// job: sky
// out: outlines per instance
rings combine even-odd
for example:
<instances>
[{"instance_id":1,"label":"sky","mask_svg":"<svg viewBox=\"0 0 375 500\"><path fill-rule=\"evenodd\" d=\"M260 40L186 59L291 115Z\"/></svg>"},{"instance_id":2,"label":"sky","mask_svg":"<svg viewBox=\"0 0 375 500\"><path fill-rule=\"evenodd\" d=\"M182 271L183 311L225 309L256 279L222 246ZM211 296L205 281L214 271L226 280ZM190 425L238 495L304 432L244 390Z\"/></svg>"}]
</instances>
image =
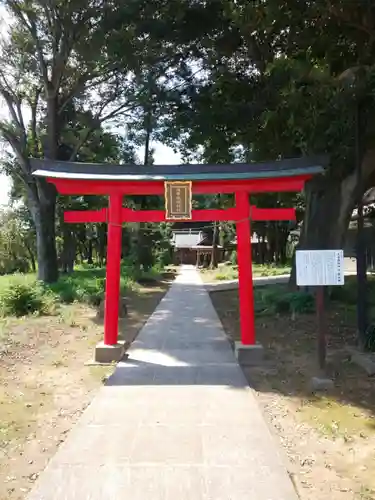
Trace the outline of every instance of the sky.
<instances>
[{"instance_id":1,"label":"sky","mask_svg":"<svg viewBox=\"0 0 375 500\"><path fill-rule=\"evenodd\" d=\"M152 146L155 151L154 156L155 160L155 164L178 164L181 162L181 158L179 154L174 153L172 149L160 143L153 143ZM11 183L9 177L4 174L0 174L0 205L5 206L9 204L9 194ZM1 108L0 113L1 115Z\"/></svg>"},{"instance_id":2,"label":"sky","mask_svg":"<svg viewBox=\"0 0 375 500\"><path fill-rule=\"evenodd\" d=\"M152 143L151 145L154 149L154 156L155 164L178 164L182 161L180 155L175 153L172 149L160 143ZM9 203L9 195L11 184L10 178L4 174L0 174L0 206L7 206ZM8 16L6 14L4 7L0 4L0 31L4 24L8 24L9 20ZM7 117L7 109L4 103L0 103L0 118ZM1 148L0 149L0 161L1 159Z\"/></svg>"}]
</instances>

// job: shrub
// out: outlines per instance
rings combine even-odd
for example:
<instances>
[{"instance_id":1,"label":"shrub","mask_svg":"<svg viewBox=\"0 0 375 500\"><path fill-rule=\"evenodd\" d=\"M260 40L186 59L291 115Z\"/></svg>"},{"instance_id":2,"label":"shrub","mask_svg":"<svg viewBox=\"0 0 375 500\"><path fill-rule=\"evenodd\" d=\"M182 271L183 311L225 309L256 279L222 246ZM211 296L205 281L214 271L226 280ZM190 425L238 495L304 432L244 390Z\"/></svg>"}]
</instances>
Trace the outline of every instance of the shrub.
<instances>
[{"instance_id":1,"label":"shrub","mask_svg":"<svg viewBox=\"0 0 375 500\"><path fill-rule=\"evenodd\" d=\"M92 306L97 307L99 306L102 301L104 297L104 294L97 293L99 294L90 294L87 298L87 303Z\"/></svg>"},{"instance_id":2,"label":"shrub","mask_svg":"<svg viewBox=\"0 0 375 500\"><path fill-rule=\"evenodd\" d=\"M43 290L41 286L35 282L34 284L22 283L15 283L3 289L0 294L0 311L3 316L11 315L16 316L22 316L38 312L42 312L44 307L43 294Z\"/></svg>"},{"instance_id":3,"label":"shrub","mask_svg":"<svg viewBox=\"0 0 375 500\"><path fill-rule=\"evenodd\" d=\"M221 281L228 280L228 276L225 274L221 274L219 273L215 275L215 279L219 281Z\"/></svg>"},{"instance_id":4,"label":"shrub","mask_svg":"<svg viewBox=\"0 0 375 500\"><path fill-rule=\"evenodd\" d=\"M366 339L364 347L366 351L375 352L375 325L371 324L367 329L366 334Z\"/></svg>"},{"instance_id":5,"label":"shrub","mask_svg":"<svg viewBox=\"0 0 375 500\"><path fill-rule=\"evenodd\" d=\"M235 250L231 253L230 260L231 264L233 265L237 265L238 264L237 255L237 251Z\"/></svg>"},{"instance_id":6,"label":"shrub","mask_svg":"<svg viewBox=\"0 0 375 500\"><path fill-rule=\"evenodd\" d=\"M291 307L291 311L297 313L310 313L314 312L315 308L315 302L314 297L311 293L305 292L292 292L288 294L288 298L290 302Z\"/></svg>"},{"instance_id":7,"label":"shrub","mask_svg":"<svg viewBox=\"0 0 375 500\"><path fill-rule=\"evenodd\" d=\"M314 297L310 293L304 292L289 292L284 288L265 288L262 290L258 290L255 296L257 312L269 312L281 314L297 313L298 314L314 312Z\"/></svg>"},{"instance_id":8,"label":"shrub","mask_svg":"<svg viewBox=\"0 0 375 500\"><path fill-rule=\"evenodd\" d=\"M337 301L343 303L353 305L357 303L357 284L355 280L348 278L344 286L336 286L331 288L330 292L330 296L331 300Z\"/></svg>"},{"instance_id":9,"label":"shrub","mask_svg":"<svg viewBox=\"0 0 375 500\"><path fill-rule=\"evenodd\" d=\"M164 267L171 264L172 262L172 256L170 248L162 248L159 252L156 260L160 267Z\"/></svg>"},{"instance_id":10,"label":"shrub","mask_svg":"<svg viewBox=\"0 0 375 500\"><path fill-rule=\"evenodd\" d=\"M73 303L76 299L76 290L74 284L69 280L62 280L57 283L51 286L51 290L58 296L62 303L68 304Z\"/></svg>"},{"instance_id":11,"label":"shrub","mask_svg":"<svg viewBox=\"0 0 375 500\"><path fill-rule=\"evenodd\" d=\"M58 299L54 293L51 290L47 289L43 289L40 293L41 303L41 307L36 311L34 312L37 312L41 315L51 315L56 314L57 310Z\"/></svg>"}]
</instances>

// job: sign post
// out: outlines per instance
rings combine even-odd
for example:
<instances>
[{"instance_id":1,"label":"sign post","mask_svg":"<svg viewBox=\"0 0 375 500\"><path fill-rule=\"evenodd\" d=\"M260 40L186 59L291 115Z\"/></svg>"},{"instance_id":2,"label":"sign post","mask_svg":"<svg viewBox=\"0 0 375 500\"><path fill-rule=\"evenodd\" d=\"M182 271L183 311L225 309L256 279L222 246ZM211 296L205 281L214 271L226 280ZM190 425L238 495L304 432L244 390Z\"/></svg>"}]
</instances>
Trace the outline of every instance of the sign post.
<instances>
[{"instance_id":1,"label":"sign post","mask_svg":"<svg viewBox=\"0 0 375 500\"><path fill-rule=\"evenodd\" d=\"M321 370L325 370L326 358L326 332L325 309L325 292L324 287L329 286L337 286L344 285L344 261L343 250L298 250L296 253L296 276L297 286L316 287L316 306L318 330L318 354L319 366Z\"/></svg>"},{"instance_id":2,"label":"sign post","mask_svg":"<svg viewBox=\"0 0 375 500\"><path fill-rule=\"evenodd\" d=\"M191 181L182 181L180 182L165 182L165 200L166 220L192 220L192 185Z\"/></svg>"}]
</instances>

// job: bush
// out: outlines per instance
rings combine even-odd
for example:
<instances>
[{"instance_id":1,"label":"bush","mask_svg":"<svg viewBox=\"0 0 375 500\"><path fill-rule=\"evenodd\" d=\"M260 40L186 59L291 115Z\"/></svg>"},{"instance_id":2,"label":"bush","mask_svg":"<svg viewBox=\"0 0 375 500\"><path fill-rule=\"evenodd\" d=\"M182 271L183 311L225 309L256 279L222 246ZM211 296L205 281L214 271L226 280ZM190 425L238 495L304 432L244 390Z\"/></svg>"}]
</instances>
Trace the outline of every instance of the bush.
<instances>
[{"instance_id":1,"label":"bush","mask_svg":"<svg viewBox=\"0 0 375 500\"><path fill-rule=\"evenodd\" d=\"M50 292L46 292L44 288L39 283L35 282L33 283L14 283L4 288L0 293L0 311L2 316L23 316L34 313L45 314L50 314L55 307L56 302L54 297Z\"/></svg>"},{"instance_id":2,"label":"bush","mask_svg":"<svg viewBox=\"0 0 375 500\"><path fill-rule=\"evenodd\" d=\"M233 265L237 265L238 264L237 255L237 251L235 250L231 253L230 260L231 264Z\"/></svg>"},{"instance_id":3,"label":"bush","mask_svg":"<svg viewBox=\"0 0 375 500\"><path fill-rule=\"evenodd\" d=\"M310 293L304 292L289 292L285 290L285 288L266 288L256 293L255 297L256 301L256 310L259 312L268 312L280 314L284 314L295 313L300 314L313 312L315 308L314 303L315 305L314 297Z\"/></svg>"},{"instance_id":4,"label":"bush","mask_svg":"<svg viewBox=\"0 0 375 500\"><path fill-rule=\"evenodd\" d=\"M172 264L172 256L171 249L169 248L163 248L158 252L157 256L156 261L159 266L163 268L168 265Z\"/></svg>"},{"instance_id":5,"label":"bush","mask_svg":"<svg viewBox=\"0 0 375 500\"><path fill-rule=\"evenodd\" d=\"M76 290L71 281L67 280L63 281L62 280L57 283L51 286L51 290L58 296L62 303L69 304L74 302L77 298L76 294Z\"/></svg>"},{"instance_id":6,"label":"bush","mask_svg":"<svg viewBox=\"0 0 375 500\"><path fill-rule=\"evenodd\" d=\"M227 275L225 274L221 274L219 273L215 275L215 279L219 281L224 281L229 279Z\"/></svg>"},{"instance_id":7,"label":"bush","mask_svg":"<svg viewBox=\"0 0 375 500\"><path fill-rule=\"evenodd\" d=\"M58 303L71 303L76 301L94 306L98 306L104 297L105 283L105 269L101 268L92 269L87 267L79 269L70 276L62 276L56 284L45 285L35 280L35 275L29 274L21 275L12 275L1 277L0 290L0 315L22 316L35 313L41 314L55 314ZM138 274L131 268L123 265L121 269L120 284L120 292L123 296L128 290L138 286L135 282L135 275L142 281L154 284L159 280L161 268L154 267L145 272L141 270Z\"/></svg>"},{"instance_id":8,"label":"bush","mask_svg":"<svg viewBox=\"0 0 375 500\"><path fill-rule=\"evenodd\" d=\"M314 297L311 293L305 292L292 292L287 295L288 301L289 299L291 312L298 313L310 313L314 312L315 308L315 302Z\"/></svg>"},{"instance_id":9,"label":"bush","mask_svg":"<svg viewBox=\"0 0 375 500\"><path fill-rule=\"evenodd\" d=\"M357 285L356 280L348 278L344 286L336 286L331 288L330 292L330 296L331 300L351 305L357 304Z\"/></svg>"},{"instance_id":10,"label":"bush","mask_svg":"<svg viewBox=\"0 0 375 500\"><path fill-rule=\"evenodd\" d=\"M364 347L366 351L375 352L375 325L371 324L367 329L366 334L366 339Z\"/></svg>"}]
</instances>

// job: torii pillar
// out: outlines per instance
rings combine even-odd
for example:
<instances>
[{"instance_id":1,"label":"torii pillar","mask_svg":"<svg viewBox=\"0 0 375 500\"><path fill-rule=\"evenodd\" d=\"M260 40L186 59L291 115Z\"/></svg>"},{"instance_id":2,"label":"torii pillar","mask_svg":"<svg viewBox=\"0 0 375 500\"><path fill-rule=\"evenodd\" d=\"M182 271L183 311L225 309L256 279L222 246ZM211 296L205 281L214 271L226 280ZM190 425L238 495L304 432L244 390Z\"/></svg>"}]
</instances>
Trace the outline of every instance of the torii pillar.
<instances>
[{"instance_id":1,"label":"torii pillar","mask_svg":"<svg viewBox=\"0 0 375 500\"><path fill-rule=\"evenodd\" d=\"M237 239L237 251L239 288L239 303L241 338L241 342L235 342L235 351L237 359L241 365L249 365L258 364L263 358L263 348L260 343L256 343L255 328L255 316L254 297L252 267L251 226L251 208L248 192L235 192L235 199L236 207L238 210L239 219L236 223ZM277 209L275 213L277 217Z\"/></svg>"}]
</instances>

